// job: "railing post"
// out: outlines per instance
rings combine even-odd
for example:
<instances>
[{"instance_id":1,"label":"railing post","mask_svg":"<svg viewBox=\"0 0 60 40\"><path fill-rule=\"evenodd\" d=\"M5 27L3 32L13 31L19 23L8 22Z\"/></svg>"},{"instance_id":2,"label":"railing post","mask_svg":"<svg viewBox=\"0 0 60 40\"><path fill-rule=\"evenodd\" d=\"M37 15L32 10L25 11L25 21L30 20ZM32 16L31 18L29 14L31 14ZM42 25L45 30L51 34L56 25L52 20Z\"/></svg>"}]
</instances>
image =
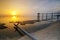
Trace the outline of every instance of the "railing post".
<instances>
[{"instance_id":1,"label":"railing post","mask_svg":"<svg viewBox=\"0 0 60 40\"><path fill-rule=\"evenodd\" d=\"M46 22L47 20L47 12L46 14Z\"/></svg>"},{"instance_id":2,"label":"railing post","mask_svg":"<svg viewBox=\"0 0 60 40\"><path fill-rule=\"evenodd\" d=\"M40 19L40 13L37 13L37 20L39 23Z\"/></svg>"}]
</instances>

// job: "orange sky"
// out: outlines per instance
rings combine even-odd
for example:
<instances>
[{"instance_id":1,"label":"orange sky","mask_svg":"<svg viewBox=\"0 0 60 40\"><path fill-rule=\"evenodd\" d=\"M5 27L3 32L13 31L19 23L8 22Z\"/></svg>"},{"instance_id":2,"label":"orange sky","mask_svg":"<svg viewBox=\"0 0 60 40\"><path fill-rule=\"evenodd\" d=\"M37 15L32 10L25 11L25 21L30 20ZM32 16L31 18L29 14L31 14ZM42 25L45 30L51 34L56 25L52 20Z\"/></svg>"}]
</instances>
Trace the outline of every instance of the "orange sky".
<instances>
[{"instance_id":1,"label":"orange sky","mask_svg":"<svg viewBox=\"0 0 60 40\"><path fill-rule=\"evenodd\" d=\"M25 16L34 15L38 12L42 13L45 12L43 13L50 12L55 12L60 10L60 1L54 0L56 1L52 0L0 0L0 15L12 15L12 12L15 11L16 11L17 14L15 15L22 15L24 16L27 15Z\"/></svg>"}]
</instances>

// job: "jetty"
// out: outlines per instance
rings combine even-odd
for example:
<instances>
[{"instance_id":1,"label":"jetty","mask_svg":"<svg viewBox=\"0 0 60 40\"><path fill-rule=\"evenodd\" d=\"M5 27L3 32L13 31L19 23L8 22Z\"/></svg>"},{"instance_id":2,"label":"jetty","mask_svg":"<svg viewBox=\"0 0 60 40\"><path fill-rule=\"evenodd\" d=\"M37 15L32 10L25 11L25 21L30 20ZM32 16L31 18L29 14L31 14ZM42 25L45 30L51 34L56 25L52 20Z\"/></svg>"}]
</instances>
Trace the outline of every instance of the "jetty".
<instances>
[{"instance_id":1,"label":"jetty","mask_svg":"<svg viewBox=\"0 0 60 40\"><path fill-rule=\"evenodd\" d=\"M33 33L33 34L37 39L38 40L60 40L60 21L55 21L57 22L54 22L49 26L46 28L42 30L40 30L36 32ZM32 39L30 39L26 36L23 37L18 40L30 40ZM28 39L26 39L26 38L27 38Z\"/></svg>"}]
</instances>

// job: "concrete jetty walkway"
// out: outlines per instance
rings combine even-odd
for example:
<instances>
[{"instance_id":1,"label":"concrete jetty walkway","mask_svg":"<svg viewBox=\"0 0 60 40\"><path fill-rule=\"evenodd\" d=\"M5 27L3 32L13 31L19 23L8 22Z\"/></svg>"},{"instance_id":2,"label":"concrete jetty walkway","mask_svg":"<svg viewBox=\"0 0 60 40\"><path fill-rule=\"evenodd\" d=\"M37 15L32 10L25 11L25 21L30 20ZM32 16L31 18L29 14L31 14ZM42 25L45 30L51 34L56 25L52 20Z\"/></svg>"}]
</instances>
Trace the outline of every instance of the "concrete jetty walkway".
<instances>
[{"instance_id":1,"label":"concrete jetty walkway","mask_svg":"<svg viewBox=\"0 0 60 40\"><path fill-rule=\"evenodd\" d=\"M54 22L53 24L49 25L50 26L42 30L40 30L32 34L38 39L36 40L60 40L60 21L56 21L58 22ZM30 39L26 36L23 37L17 40L32 40Z\"/></svg>"}]
</instances>

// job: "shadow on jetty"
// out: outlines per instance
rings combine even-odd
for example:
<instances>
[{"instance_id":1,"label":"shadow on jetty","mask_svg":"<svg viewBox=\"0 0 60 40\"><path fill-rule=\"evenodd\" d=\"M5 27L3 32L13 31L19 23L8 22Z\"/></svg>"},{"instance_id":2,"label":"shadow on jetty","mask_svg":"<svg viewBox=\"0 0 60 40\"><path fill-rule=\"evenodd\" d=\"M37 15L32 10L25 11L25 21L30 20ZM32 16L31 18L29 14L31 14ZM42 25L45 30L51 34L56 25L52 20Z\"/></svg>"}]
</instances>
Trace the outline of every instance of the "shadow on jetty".
<instances>
[{"instance_id":1,"label":"shadow on jetty","mask_svg":"<svg viewBox=\"0 0 60 40\"><path fill-rule=\"evenodd\" d=\"M29 21L24 21L19 24L23 25L28 24L33 24L39 21L35 20L27 20Z\"/></svg>"},{"instance_id":2,"label":"shadow on jetty","mask_svg":"<svg viewBox=\"0 0 60 40\"><path fill-rule=\"evenodd\" d=\"M0 23L0 29L6 29L7 27L6 28L5 23Z\"/></svg>"},{"instance_id":3,"label":"shadow on jetty","mask_svg":"<svg viewBox=\"0 0 60 40\"><path fill-rule=\"evenodd\" d=\"M19 22L21 21L11 22L8 23L16 23L22 25L29 24L33 24L37 22L39 22L39 20L26 20L28 21Z\"/></svg>"}]
</instances>

